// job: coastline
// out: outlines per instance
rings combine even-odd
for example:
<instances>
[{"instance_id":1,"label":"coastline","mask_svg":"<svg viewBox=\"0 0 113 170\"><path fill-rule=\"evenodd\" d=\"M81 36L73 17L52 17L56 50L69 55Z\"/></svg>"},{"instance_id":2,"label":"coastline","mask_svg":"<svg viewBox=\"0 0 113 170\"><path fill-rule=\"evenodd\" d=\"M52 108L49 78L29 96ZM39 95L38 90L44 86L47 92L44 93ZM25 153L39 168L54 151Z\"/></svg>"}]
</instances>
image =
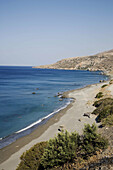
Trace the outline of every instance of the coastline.
<instances>
[{"instance_id":1,"label":"coastline","mask_svg":"<svg viewBox=\"0 0 113 170\"><path fill-rule=\"evenodd\" d=\"M70 103L67 107L63 109L56 114L54 115L49 119L48 119L46 123L44 124L39 125L36 129L29 134L18 139L14 142L7 146L1 149L0 148L0 152L2 152L2 154L0 154L0 163L4 162L6 160L13 154L23 147L24 146L31 142L33 140L40 137L47 129L47 127L48 129L50 125L51 126L55 123L56 123L60 120L60 116L61 117L65 114L66 110L67 110L72 107L72 103Z\"/></svg>"},{"instance_id":2,"label":"coastline","mask_svg":"<svg viewBox=\"0 0 113 170\"><path fill-rule=\"evenodd\" d=\"M87 123L91 124L96 121L95 120L95 116L91 114L91 118L83 117L83 114L90 111L91 113L94 109L94 105L93 107L92 105L95 99L95 96L99 91L102 85L109 82L108 80L107 82L90 85L80 89L73 90L66 92L63 94L65 97L74 98L75 100L65 108L56 114L46 122L46 124L41 125L35 130L30 134L26 136L19 139L13 143L0 150L0 154L1 156L0 161L1 165L0 167L6 170L11 168L11 170L16 169L17 166L20 161L20 159L19 159L23 152L24 152L29 149L35 144L42 141L48 140L53 137L58 133L58 129L60 125L62 125L70 132L75 131L75 130L80 133L81 133L85 123ZM78 120L81 119L81 121Z\"/></svg>"},{"instance_id":3,"label":"coastline","mask_svg":"<svg viewBox=\"0 0 113 170\"><path fill-rule=\"evenodd\" d=\"M2 149L10 145L19 139L28 135L32 133L36 129L41 126L45 124L47 124L45 123L55 115L66 108L66 107L72 103L73 99L70 99L66 97L63 97L69 99L65 105L52 112L46 116L41 118L37 121L20 130L11 134L12 135L7 136L3 138L0 139L3 140L3 145L1 141L0 142L1 142L0 145L0 149ZM63 100L62 98L63 92L61 95L61 98L59 94L56 96L59 96L60 99L58 100ZM14 139L11 139L13 135L14 135ZM12 141L8 141L7 139L9 136L9 140L10 140ZM27 131L31 131L27 133L26 133ZM21 135L22 133L22 137Z\"/></svg>"}]
</instances>

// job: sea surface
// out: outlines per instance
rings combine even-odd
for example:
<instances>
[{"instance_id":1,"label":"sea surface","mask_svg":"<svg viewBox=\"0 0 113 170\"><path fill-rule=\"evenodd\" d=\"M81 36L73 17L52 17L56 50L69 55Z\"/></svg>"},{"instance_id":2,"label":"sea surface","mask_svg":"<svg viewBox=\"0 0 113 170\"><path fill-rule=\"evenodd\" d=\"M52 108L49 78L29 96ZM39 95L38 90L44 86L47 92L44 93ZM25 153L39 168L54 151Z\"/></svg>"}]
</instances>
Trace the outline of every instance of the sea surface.
<instances>
[{"instance_id":1,"label":"sea surface","mask_svg":"<svg viewBox=\"0 0 113 170\"><path fill-rule=\"evenodd\" d=\"M97 83L101 80L106 80L109 78L105 75L101 75L99 71L93 72L78 70L64 70L42 69L37 69L30 67L24 67L4 66L0 66L0 148L1 148L13 142L17 139L30 133L39 125L46 122L49 118L68 105L71 101L71 99L63 99L63 101L59 101L60 97L61 96L57 96L58 93L62 93L69 90L81 88L87 85ZM35 92L35 94L31 93Z\"/></svg>"}]
</instances>

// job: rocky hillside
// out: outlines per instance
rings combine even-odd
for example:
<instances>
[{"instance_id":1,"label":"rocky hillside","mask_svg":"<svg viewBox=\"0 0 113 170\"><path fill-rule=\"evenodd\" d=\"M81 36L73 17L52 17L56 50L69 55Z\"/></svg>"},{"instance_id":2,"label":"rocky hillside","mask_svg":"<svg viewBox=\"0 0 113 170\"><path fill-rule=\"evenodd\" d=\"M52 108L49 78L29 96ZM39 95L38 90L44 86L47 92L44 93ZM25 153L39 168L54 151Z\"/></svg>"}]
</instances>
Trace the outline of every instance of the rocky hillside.
<instances>
[{"instance_id":1,"label":"rocky hillside","mask_svg":"<svg viewBox=\"0 0 113 170\"><path fill-rule=\"evenodd\" d=\"M112 50L103 52L102 53L98 53L98 54L90 56L76 57L71 58L63 59L55 63L50 65L45 65L33 67L36 68L40 68L57 69L62 69L75 70L79 69L84 70L91 70L91 71L95 70L112 71L113 69L113 48Z\"/></svg>"}]
</instances>

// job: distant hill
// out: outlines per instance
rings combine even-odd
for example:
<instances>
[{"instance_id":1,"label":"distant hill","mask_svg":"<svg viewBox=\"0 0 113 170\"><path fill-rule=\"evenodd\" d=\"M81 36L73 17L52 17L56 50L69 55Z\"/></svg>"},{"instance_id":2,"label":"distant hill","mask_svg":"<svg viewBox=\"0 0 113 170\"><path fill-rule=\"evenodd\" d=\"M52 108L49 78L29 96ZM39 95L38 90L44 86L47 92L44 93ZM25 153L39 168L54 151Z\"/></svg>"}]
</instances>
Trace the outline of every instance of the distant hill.
<instances>
[{"instance_id":1,"label":"distant hill","mask_svg":"<svg viewBox=\"0 0 113 170\"><path fill-rule=\"evenodd\" d=\"M109 72L113 70L113 48L112 50L103 52L101 53L99 53L95 55L79 57L76 57L63 59L53 64L48 65L44 65L33 67L35 68L39 68L56 69L60 69L77 70L88 70L93 71L100 70L107 71Z\"/></svg>"}]
</instances>

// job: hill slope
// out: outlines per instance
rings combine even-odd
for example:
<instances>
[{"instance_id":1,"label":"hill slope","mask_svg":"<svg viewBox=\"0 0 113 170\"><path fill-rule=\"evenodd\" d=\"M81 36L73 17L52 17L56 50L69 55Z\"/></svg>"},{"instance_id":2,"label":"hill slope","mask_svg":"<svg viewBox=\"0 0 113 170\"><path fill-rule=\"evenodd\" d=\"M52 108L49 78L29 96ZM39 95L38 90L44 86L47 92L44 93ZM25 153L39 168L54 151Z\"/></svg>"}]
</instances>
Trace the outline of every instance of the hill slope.
<instances>
[{"instance_id":1,"label":"hill slope","mask_svg":"<svg viewBox=\"0 0 113 170\"><path fill-rule=\"evenodd\" d=\"M63 59L53 64L47 65L37 66L33 68L40 68L57 69L61 69L78 70L78 69L85 70L91 70L91 71L95 70L112 71L113 69L113 48L112 50L96 54L97 55L87 56L79 57L75 57L71 58Z\"/></svg>"}]
</instances>

